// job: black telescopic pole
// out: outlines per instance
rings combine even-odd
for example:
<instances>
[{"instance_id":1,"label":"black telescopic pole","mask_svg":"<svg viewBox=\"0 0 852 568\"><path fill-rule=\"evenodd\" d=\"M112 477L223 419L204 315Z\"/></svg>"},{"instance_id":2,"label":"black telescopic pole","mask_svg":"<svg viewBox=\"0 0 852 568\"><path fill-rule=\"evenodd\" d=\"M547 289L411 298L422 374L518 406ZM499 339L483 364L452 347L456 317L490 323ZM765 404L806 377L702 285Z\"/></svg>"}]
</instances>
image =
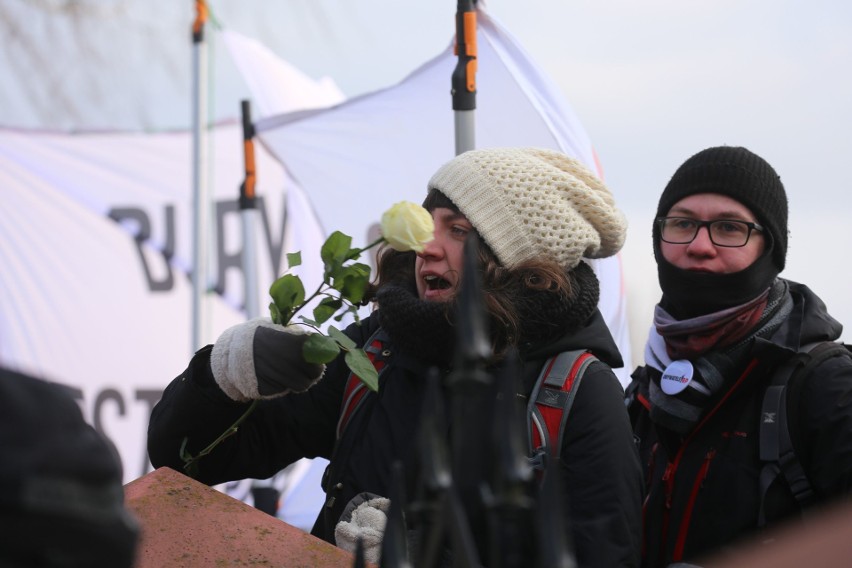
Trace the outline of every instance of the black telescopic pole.
<instances>
[{"instance_id":1,"label":"black telescopic pole","mask_svg":"<svg viewBox=\"0 0 852 568\"><path fill-rule=\"evenodd\" d=\"M251 118L251 109L249 100L241 100L241 109L243 136L244 170L244 179L240 186L238 205L240 210L243 242L242 265L244 288L244 308L247 320L260 317L260 309L257 252L255 239L258 213L256 203L256 170L254 140L255 128ZM267 480L253 480L251 486L257 509L261 507L257 497L262 494L270 496L268 500L273 503L277 502L279 494L271 479ZM277 505L273 505L268 509L262 509L271 514L276 514Z\"/></svg>"},{"instance_id":2,"label":"black telescopic pole","mask_svg":"<svg viewBox=\"0 0 852 568\"><path fill-rule=\"evenodd\" d=\"M452 101L455 118L455 151L456 155L475 148L475 130L474 113L476 106L476 83L477 61L476 22L475 0L458 0L456 18L456 39L455 52L458 58L457 64L452 75Z\"/></svg>"},{"instance_id":3,"label":"black telescopic pole","mask_svg":"<svg viewBox=\"0 0 852 568\"><path fill-rule=\"evenodd\" d=\"M255 218L257 214L255 189L256 181L256 172L254 146L254 140L255 130L251 118L250 104L248 100L241 101L245 174L244 180L240 187L239 206L241 213L243 233L243 263L245 312L248 320L259 316L259 306L257 272L257 259L255 243Z\"/></svg>"}]
</instances>

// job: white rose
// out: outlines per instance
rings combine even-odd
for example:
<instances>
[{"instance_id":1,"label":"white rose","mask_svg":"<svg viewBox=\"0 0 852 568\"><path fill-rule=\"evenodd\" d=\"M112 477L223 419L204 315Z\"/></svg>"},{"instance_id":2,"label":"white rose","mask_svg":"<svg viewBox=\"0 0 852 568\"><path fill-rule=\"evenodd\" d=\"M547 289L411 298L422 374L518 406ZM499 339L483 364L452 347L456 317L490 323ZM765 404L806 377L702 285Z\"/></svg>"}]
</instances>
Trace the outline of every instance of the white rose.
<instances>
[{"instance_id":1,"label":"white rose","mask_svg":"<svg viewBox=\"0 0 852 568\"><path fill-rule=\"evenodd\" d=\"M381 230L382 236L393 249L402 252L412 250L416 252L422 252L424 245L433 239L434 225L431 214L422 207L410 202L404 201L395 204L382 215L381 222Z\"/></svg>"}]
</instances>

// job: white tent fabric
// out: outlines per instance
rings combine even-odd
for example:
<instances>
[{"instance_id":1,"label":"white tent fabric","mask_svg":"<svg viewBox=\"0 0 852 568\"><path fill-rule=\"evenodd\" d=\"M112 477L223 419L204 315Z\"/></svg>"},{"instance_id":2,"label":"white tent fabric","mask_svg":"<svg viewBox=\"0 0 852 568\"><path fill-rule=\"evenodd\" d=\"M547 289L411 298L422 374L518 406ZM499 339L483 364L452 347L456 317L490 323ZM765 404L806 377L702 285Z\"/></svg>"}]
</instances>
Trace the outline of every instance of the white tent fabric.
<instances>
[{"instance_id":1,"label":"white tent fabric","mask_svg":"<svg viewBox=\"0 0 852 568\"><path fill-rule=\"evenodd\" d=\"M330 109L274 116L257 122L258 135L268 149L282 161L314 203L319 218L326 231L339 230L354 237L354 243L366 243L369 228L392 203L402 200L422 202L430 175L454 154L454 123L450 95L450 79L456 60L451 46L393 87L355 98ZM578 118L554 84L526 54L521 46L479 7L476 131L476 147L534 146L558 149L583 161L603 178L590 139ZM616 257L591 262L601 280L601 309L629 368L631 356L620 258ZM629 380L627 367L616 371L624 385ZM257 72L244 69L246 76ZM238 62L248 58L235 57Z\"/></svg>"},{"instance_id":2,"label":"white tent fabric","mask_svg":"<svg viewBox=\"0 0 852 568\"><path fill-rule=\"evenodd\" d=\"M293 66L270 51L267 47L255 40L230 30L223 30L222 35L225 45L252 93L254 110L257 116L262 117L299 110L329 107L344 101L345 96L330 77L323 77L315 81Z\"/></svg>"}]
</instances>

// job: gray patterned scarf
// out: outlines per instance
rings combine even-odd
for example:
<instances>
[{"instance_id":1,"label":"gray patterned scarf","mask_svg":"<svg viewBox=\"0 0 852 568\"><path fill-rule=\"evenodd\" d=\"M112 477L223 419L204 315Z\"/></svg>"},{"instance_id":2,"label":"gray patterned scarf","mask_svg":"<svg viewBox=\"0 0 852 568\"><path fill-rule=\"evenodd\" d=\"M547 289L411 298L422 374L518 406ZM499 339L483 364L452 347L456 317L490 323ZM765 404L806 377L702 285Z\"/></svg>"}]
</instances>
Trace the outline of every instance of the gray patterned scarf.
<instances>
[{"instance_id":1,"label":"gray patterned scarf","mask_svg":"<svg viewBox=\"0 0 852 568\"><path fill-rule=\"evenodd\" d=\"M684 389L675 394L666 394L661 386L662 375L673 362L668 354L663 337L652 326L646 346L645 356L646 364L660 373L652 373L649 388L651 407L651 417L654 422L682 435L687 433L698 421L706 410L708 405L724 387L732 382L745 366L755 338L760 337L770 337L791 312L793 304L786 280L777 279L770 289L766 307L754 330L736 343L725 348L712 350L689 360L693 370L693 376ZM655 318L672 318L658 306ZM700 318L713 317L711 313ZM682 324L688 324L688 320L683 320Z\"/></svg>"}]
</instances>

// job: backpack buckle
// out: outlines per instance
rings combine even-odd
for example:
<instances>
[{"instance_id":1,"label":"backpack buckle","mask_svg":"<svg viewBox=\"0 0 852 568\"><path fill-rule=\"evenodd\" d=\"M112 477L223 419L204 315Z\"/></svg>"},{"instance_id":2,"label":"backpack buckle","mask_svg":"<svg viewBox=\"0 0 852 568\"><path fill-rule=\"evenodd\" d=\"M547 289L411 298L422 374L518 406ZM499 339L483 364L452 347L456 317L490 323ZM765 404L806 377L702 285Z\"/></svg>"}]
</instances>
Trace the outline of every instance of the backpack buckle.
<instances>
[{"instance_id":1,"label":"backpack buckle","mask_svg":"<svg viewBox=\"0 0 852 568\"><path fill-rule=\"evenodd\" d=\"M544 447L539 447L534 451L532 455L527 458L530 466L535 470L541 472L546 469L549 457L548 453Z\"/></svg>"}]
</instances>

